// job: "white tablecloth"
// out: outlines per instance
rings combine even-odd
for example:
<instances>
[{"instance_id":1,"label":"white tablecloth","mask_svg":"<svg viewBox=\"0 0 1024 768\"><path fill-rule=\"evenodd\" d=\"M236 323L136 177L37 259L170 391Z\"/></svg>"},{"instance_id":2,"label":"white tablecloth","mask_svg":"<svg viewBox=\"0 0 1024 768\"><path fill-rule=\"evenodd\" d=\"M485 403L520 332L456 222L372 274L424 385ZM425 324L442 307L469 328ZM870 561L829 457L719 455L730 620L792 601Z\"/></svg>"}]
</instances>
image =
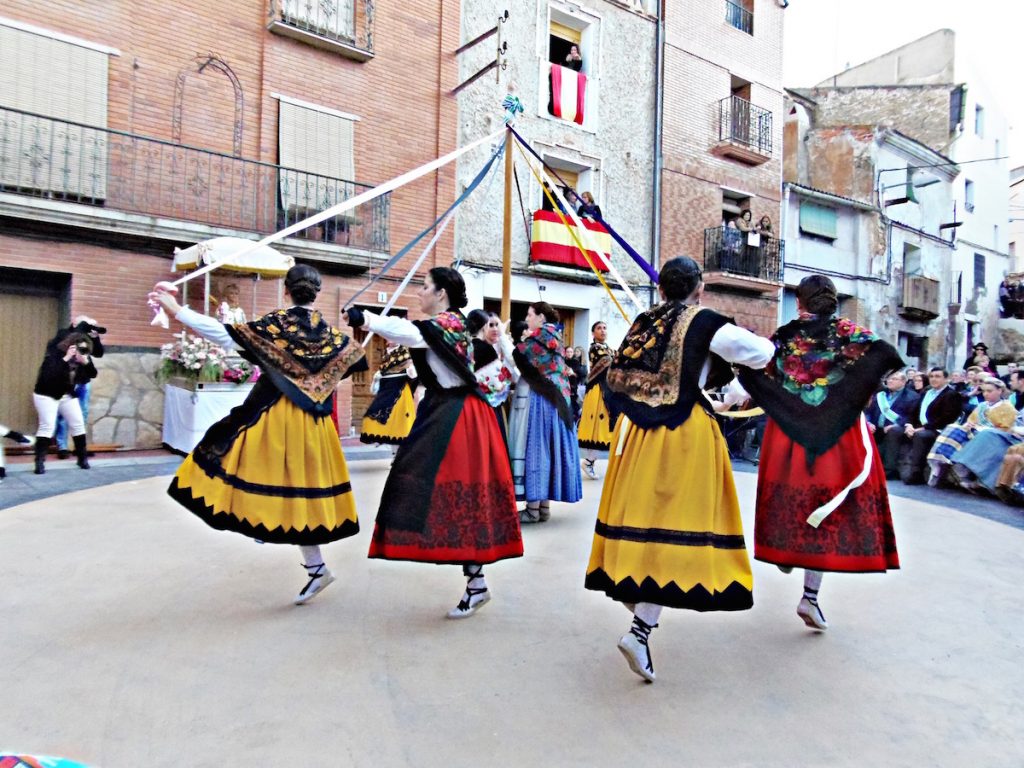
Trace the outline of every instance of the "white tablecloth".
<instances>
[{"instance_id":1,"label":"white tablecloth","mask_svg":"<svg viewBox=\"0 0 1024 768\"><path fill-rule=\"evenodd\" d=\"M231 385L227 388L212 388L193 391L167 383L165 390L164 421L162 435L163 442L173 449L186 453L191 452L210 426L227 415L230 410L244 401L252 388L252 384Z\"/></svg>"}]
</instances>

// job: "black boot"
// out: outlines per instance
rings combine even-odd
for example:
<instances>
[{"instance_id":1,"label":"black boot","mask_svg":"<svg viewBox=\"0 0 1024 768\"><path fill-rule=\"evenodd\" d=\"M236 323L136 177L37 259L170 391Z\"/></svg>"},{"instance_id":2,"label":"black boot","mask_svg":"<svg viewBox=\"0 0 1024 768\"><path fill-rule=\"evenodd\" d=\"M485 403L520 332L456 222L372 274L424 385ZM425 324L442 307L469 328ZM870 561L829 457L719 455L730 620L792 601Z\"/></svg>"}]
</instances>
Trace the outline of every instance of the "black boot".
<instances>
[{"instance_id":1,"label":"black boot","mask_svg":"<svg viewBox=\"0 0 1024 768\"><path fill-rule=\"evenodd\" d=\"M87 439L85 434L73 436L74 449L77 459L78 466L83 469L90 469L90 465L87 456Z\"/></svg>"},{"instance_id":2,"label":"black boot","mask_svg":"<svg viewBox=\"0 0 1024 768\"><path fill-rule=\"evenodd\" d=\"M46 455L51 443L52 438L46 437L37 437L35 447L35 465L34 474L40 475L45 473L45 461Z\"/></svg>"}]
</instances>

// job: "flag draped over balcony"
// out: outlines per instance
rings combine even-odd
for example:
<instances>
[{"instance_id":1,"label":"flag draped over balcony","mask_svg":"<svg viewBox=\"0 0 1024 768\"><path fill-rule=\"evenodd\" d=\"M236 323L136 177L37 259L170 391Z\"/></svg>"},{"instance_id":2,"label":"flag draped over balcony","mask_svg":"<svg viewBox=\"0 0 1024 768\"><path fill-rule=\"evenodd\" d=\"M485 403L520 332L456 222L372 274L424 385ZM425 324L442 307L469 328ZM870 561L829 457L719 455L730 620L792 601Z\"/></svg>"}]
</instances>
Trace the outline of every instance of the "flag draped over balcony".
<instances>
[{"instance_id":1,"label":"flag draped over balcony","mask_svg":"<svg viewBox=\"0 0 1024 768\"><path fill-rule=\"evenodd\" d=\"M584 109L587 80L587 75L556 64L551 64L551 80L552 110L554 115L576 123L582 125L584 120Z\"/></svg>"},{"instance_id":2,"label":"flag draped over balcony","mask_svg":"<svg viewBox=\"0 0 1024 768\"><path fill-rule=\"evenodd\" d=\"M567 228L562 222L557 213L545 210L537 210L533 215L531 246L531 261L586 269L590 268ZM606 259L610 259L612 243L611 236L602 224L583 219L584 226L590 233L583 243L594 245L603 254ZM595 251L588 251L595 267L604 272L609 271Z\"/></svg>"}]
</instances>

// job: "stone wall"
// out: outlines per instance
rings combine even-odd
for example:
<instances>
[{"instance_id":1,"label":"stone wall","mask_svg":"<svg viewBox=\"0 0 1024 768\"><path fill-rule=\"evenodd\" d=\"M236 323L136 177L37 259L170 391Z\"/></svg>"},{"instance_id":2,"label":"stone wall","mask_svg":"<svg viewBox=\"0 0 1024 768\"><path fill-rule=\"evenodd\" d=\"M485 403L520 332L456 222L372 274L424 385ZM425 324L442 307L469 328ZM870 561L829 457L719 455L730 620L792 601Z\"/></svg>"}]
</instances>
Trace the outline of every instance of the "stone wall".
<instances>
[{"instance_id":1,"label":"stone wall","mask_svg":"<svg viewBox=\"0 0 1024 768\"><path fill-rule=\"evenodd\" d=\"M95 444L115 444L124 448L143 449L161 447L164 399L163 388L156 380L155 375L160 363L159 352L124 352L120 353L108 353L95 361L99 373L93 383L89 409L89 440Z\"/></svg>"}]
</instances>

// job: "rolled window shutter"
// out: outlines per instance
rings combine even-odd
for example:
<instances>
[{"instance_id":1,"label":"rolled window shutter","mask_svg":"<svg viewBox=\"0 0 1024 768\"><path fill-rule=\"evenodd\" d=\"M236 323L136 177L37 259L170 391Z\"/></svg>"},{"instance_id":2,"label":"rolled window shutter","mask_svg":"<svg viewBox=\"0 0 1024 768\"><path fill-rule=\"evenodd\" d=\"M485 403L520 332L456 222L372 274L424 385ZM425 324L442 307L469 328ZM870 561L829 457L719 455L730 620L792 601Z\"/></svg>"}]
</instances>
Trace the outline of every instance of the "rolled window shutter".
<instances>
[{"instance_id":1,"label":"rolled window shutter","mask_svg":"<svg viewBox=\"0 0 1024 768\"><path fill-rule=\"evenodd\" d=\"M6 113L5 133L17 160L2 165L2 184L54 192L61 196L93 200L105 200L108 150L106 133L85 127L64 125L57 121L67 121L102 128L107 127L108 54L74 44L0 25L0 47L10 65L0 68L0 106L47 116L50 120Z\"/></svg>"},{"instance_id":2,"label":"rolled window shutter","mask_svg":"<svg viewBox=\"0 0 1024 768\"><path fill-rule=\"evenodd\" d=\"M280 104L279 123L279 163L283 168L280 181L282 202L297 218L331 206L351 196L350 183L354 176L354 138L353 121L340 116L292 104L282 100Z\"/></svg>"}]
</instances>

